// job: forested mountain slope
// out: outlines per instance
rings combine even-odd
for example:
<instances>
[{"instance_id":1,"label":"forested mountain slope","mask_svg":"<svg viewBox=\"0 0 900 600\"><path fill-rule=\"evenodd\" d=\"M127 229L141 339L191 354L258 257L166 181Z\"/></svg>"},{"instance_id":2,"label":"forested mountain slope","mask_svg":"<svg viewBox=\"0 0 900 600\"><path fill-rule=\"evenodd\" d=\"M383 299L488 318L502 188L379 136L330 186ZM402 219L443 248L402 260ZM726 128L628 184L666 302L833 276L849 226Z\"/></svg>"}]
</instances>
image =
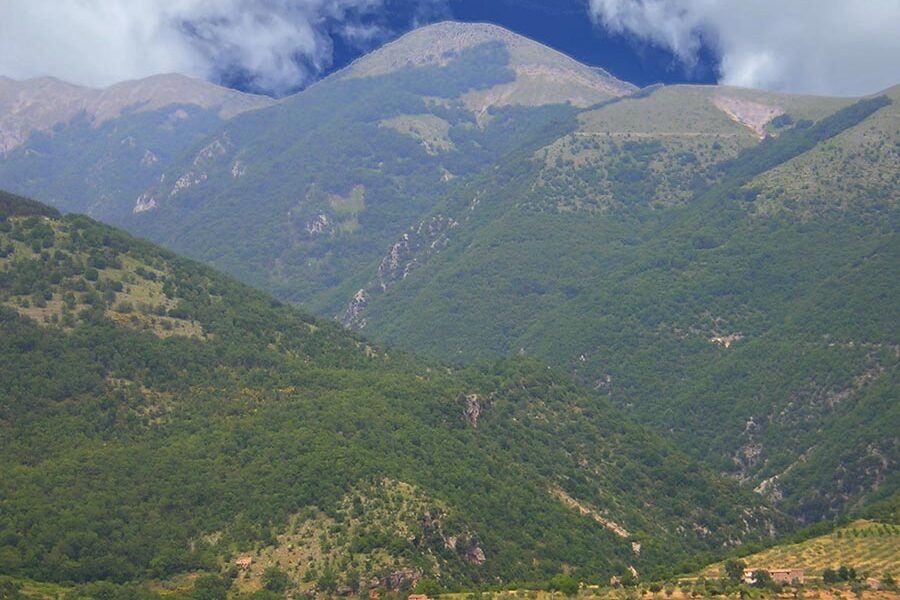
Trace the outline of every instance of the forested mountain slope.
<instances>
[{"instance_id":1,"label":"forested mountain slope","mask_svg":"<svg viewBox=\"0 0 900 600\"><path fill-rule=\"evenodd\" d=\"M167 166L229 119L244 112L272 105L273 99L239 92L176 74L164 74L133 81L122 82L103 89L86 88L48 77L21 81L0 77L0 182L3 188L38 197L66 211L84 212L114 220L130 213L133 202L122 202L157 182Z\"/></svg>"},{"instance_id":2,"label":"forested mountain slope","mask_svg":"<svg viewBox=\"0 0 900 600\"><path fill-rule=\"evenodd\" d=\"M574 122L575 109L632 93L636 88L597 70L592 70L548 48L495 26L443 23L419 29L272 108L247 114L230 121L186 159L173 164L161 182L138 197L125 200L136 214L117 223L186 254L206 260L248 282L317 310L336 311L362 283L396 237L431 211L442 196L458 182L486 169L521 145L545 145ZM453 227L451 222L434 222L434 228Z\"/></svg>"},{"instance_id":3,"label":"forested mountain slope","mask_svg":"<svg viewBox=\"0 0 900 600\"><path fill-rule=\"evenodd\" d=\"M898 290L900 259L897 236L900 189L900 87L868 100L798 96L718 86L634 87L495 26L443 23L416 30L290 99L194 130L198 140L186 151L181 139L147 175L123 174L113 193L78 196L81 209L213 265L286 301L298 303L394 347L432 354L458 364L519 354L548 361L713 469L736 478L803 520L827 519L853 511L896 490L900 456ZM84 150L64 129L50 138L37 136L0 164L0 184L25 176L42 185L66 191L72 174L84 178L82 158L46 163L35 153L40 144ZM121 152L124 121L100 138L109 157ZM62 209L73 209L54 194L40 194ZM165 119L166 113L144 112L128 118Z\"/></svg>"},{"instance_id":4,"label":"forested mountain slope","mask_svg":"<svg viewBox=\"0 0 900 600\"><path fill-rule=\"evenodd\" d=\"M638 426L600 397L573 386L564 376L533 360L513 360L481 368L452 370L368 345L334 323L318 321L209 269L81 216L58 217L52 209L0 193L0 509L0 572L47 581L138 580L198 570L218 572L249 556L251 565L239 584L251 586L267 567L278 566L301 589L403 587L424 576L452 586L545 578L565 568L584 579L603 580L632 566L642 573L665 573L697 555L781 532L787 522L752 493L702 467Z\"/></svg>"},{"instance_id":5,"label":"forested mountain slope","mask_svg":"<svg viewBox=\"0 0 900 600\"><path fill-rule=\"evenodd\" d=\"M787 98L719 88L661 88L642 98L626 99L578 116L579 128L539 151L522 155L456 191L435 213L460 225L439 238L417 228L397 241L363 288L338 315L379 340L457 360L514 353L541 357L567 370L583 384L602 391L639 420L652 425L718 470L735 475L804 519L828 518L897 489L900 452L898 403L900 252L897 230L900 212L898 91L848 106L846 101ZM746 125L714 115L726 95L733 103L765 101L770 108L763 132L773 133L760 144Z\"/></svg>"}]
</instances>

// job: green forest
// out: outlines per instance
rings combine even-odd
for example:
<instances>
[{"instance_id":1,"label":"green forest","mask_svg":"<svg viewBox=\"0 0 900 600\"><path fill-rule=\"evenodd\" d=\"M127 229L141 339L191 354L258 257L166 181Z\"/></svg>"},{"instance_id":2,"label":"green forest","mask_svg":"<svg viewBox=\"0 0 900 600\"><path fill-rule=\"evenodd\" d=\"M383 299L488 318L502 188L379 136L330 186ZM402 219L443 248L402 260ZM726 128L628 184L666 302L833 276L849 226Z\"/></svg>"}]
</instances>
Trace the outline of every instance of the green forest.
<instances>
[{"instance_id":1,"label":"green forest","mask_svg":"<svg viewBox=\"0 0 900 600\"><path fill-rule=\"evenodd\" d=\"M275 546L290 523L317 518L333 521L328 539L345 549L315 567L313 584L330 590L349 571L362 581L403 568L414 569L448 587L547 579L567 564L580 578L602 580L632 564L645 571L665 574L739 541L761 540L790 526L788 520L734 483L720 478L641 428L599 396L582 391L561 374L534 360L513 360L456 370L374 347L332 323L313 318L202 266L81 216L42 216L52 212L5 195L0 227L0 349L4 375L0 383L0 571L48 582L135 581L197 569L218 574L237 553ZM386 527L353 510L354 502L372 502L382 481L402 482L418 491L409 505L440 516L440 526L424 526L422 513L409 518L410 537L395 539ZM591 508L602 520L581 514L570 502ZM452 550L442 541L451 536L465 541ZM474 402L481 417L465 417ZM641 554L634 554L631 541L641 542Z\"/></svg>"},{"instance_id":2,"label":"green forest","mask_svg":"<svg viewBox=\"0 0 900 600\"><path fill-rule=\"evenodd\" d=\"M663 151L649 142L621 144L609 171L623 174L622 208L607 212L555 210L538 161L515 156L452 193L435 213L467 223L445 238L441 253L412 255L413 273L382 291L375 286L366 308L364 333L388 344L462 364L472 359L520 353L546 360L588 388L601 391L636 420L664 433L679 446L717 471L730 474L776 497L780 508L805 520L832 519L896 492L900 449L894 431L900 418L895 400L900 364L897 357L900 247L896 206L874 199L804 220L788 212L762 216L755 213L754 177L866 122L866 118L893 105L887 97L859 101L816 123L801 123L738 154L734 161L711 166L695 183L694 199L683 205L656 209L631 181L628 169L649 169L648 157ZM572 199L580 187L560 187Z\"/></svg>"}]
</instances>

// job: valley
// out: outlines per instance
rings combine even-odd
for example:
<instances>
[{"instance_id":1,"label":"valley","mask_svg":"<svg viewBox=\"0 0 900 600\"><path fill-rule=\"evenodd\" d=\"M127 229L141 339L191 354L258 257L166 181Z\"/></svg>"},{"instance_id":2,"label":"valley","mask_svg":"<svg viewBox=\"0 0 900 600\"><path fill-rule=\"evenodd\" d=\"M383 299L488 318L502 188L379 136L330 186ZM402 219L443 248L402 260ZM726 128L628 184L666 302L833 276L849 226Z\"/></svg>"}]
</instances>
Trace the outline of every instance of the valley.
<instances>
[{"instance_id":1,"label":"valley","mask_svg":"<svg viewBox=\"0 0 900 600\"><path fill-rule=\"evenodd\" d=\"M414 592L445 600L588 597L616 600L711 597L750 599L896 600L899 552L896 505L900 487L900 86L864 97L800 95L720 85L634 85L499 26L448 21L417 28L295 94L275 100L170 73L96 89L47 78L0 81L0 307L0 598L263 600L336 597L405 598ZM793 589L742 584L724 570L737 558L756 568L805 568L809 581ZM861 577L822 582L823 569L858 568Z\"/></svg>"},{"instance_id":2,"label":"valley","mask_svg":"<svg viewBox=\"0 0 900 600\"><path fill-rule=\"evenodd\" d=\"M386 577L388 591L427 577L447 586L481 585L491 581L544 579L563 567L582 569L586 578L633 568L667 573L696 553L767 538L790 525L789 519L750 491L711 472L633 422L600 397L585 393L542 363L521 359L456 369L371 345L335 324L318 320L195 263L81 216L60 217L53 209L5 194L0 232L0 354L2 361L0 524L4 572L52 582L126 581L220 568L249 553L254 561L277 560L295 584L308 583L326 591Z\"/></svg>"}]
</instances>

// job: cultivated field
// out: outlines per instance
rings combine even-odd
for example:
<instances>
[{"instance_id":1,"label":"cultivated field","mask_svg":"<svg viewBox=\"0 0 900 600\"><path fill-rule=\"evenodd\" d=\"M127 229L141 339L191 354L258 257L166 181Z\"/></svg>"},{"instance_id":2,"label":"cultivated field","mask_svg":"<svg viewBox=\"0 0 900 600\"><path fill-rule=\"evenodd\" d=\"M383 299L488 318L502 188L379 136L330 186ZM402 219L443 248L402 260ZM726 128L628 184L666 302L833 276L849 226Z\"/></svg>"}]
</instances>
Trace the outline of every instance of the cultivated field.
<instances>
[{"instance_id":1,"label":"cultivated field","mask_svg":"<svg viewBox=\"0 0 900 600\"><path fill-rule=\"evenodd\" d=\"M783 567L804 568L808 576L820 576L824 568L837 568L842 565L855 568L860 574L880 578L885 572L897 577L900 573L900 526L859 520L830 534L795 544L783 545L743 558L744 562L750 567L778 568ZM720 563L708 567L701 574L707 577L720 577L724 572Z\"/></svg>"}]
</instances>

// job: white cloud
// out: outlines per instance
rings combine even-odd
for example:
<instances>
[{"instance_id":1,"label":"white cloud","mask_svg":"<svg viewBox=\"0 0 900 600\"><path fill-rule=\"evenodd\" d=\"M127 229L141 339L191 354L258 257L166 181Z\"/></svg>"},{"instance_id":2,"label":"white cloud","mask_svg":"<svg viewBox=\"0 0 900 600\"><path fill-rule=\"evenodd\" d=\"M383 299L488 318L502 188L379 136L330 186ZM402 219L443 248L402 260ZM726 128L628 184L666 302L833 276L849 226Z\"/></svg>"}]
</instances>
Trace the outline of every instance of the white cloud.
<instances>
[{"instance_id":1,"label":"white cloud","mask_svg":"<svg viewBox=\"0 0 900 600\"><path fill-rule=\"evenodd\" d=\"M331 64L333 35L348 35L352 44L374 43L390 33L381 25L362 24L362 17L376 15L385 0L0 0L0 74L17 79L48 75L85 85L102 86L126 79L137 78L161 72L177 72L214 81L237 73L253 87L275 93L291 90L311 80ZM428 5L438 0L414 0Z\"/></svg>"},{"instance_id":2,"label":"white cloud","mask_svg":"<svg viewBox=\"0 0 900 600\"><path fill-rule=\"evenodd\" d=\"M719 57L720 81L725 84L802 93L845 95L870 94L900 83L900 0L590 0L591 12L596 21L612 32L628 34L670 50L688 67L694 65L701 45L711 48Z\"/></svg>"}]
</instances>

